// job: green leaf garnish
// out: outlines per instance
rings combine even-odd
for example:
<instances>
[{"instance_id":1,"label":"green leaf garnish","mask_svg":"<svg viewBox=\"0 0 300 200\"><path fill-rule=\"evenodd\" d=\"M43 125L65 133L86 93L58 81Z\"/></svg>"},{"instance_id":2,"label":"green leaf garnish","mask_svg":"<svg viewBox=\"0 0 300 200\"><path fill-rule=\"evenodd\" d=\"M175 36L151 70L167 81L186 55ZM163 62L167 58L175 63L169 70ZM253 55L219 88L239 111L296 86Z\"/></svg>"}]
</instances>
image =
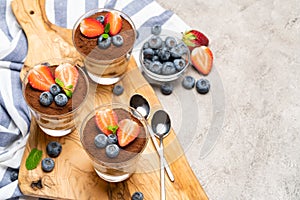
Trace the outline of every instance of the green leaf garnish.
<instances>
[{"instance_id":1,"label":"green leaf garnish","mask_svg":"<svg viewBox=\"0 0 300 200\"><path fill-rule=\"evenodd\" d=\"M42 151L35 148L33 148L29 154L26 160L25 166L26 164L26 169L29 170L35 169L41 160L42 158Z\"/></svg>"},{"instance_id":2,"label":"green leaf garnish","mask_svg":"<svg viewBox=\"0 0 300 200\"><path fill-rule=\"evenodd\" d=\"M116 134L117 128L118 130L118 125L117 125L112 126L114 125L110 125L106 128L109 130L113 132L113 134Z\"/></svg>"},{"instance_id":3,"label":"green leaf garnish","mask_svg":"<svg viewBox=\"0 0 300 200\"><path fill-rule=\"evenodd\" d=\"M110 27L110 23L107 23L104 30L105 33L109 33Z\"/></svg>"},{"instance_id":4,"label":"green leaf garnish","mask_svg":"<svg viewBox=\"0 0 300 200\"><path fill-rule=\"evenodd\" d=\"M71 98L73 93L72 92L71 90L66 90L68 89L64 90L66 94L67 97Z\"/></svg>"},{"instance_id":5,"label":"green leaf garnish","mask_svg":"<svg viewBox=\"0 0 300 200\"><path fill-rule=\"evenodd\" d=\"M73 87L73 85L68 85L70 86L66 86L66 89L72 89Z\"/></svg>"},{"instance_id":6,"label":"green leaf garnish","mask_svg":"<svg viewBox=\"0 0 300 200\"><path fill-rule=\"evenodd\" d=\"M106 39L110 36L109 35L105 33L101 35L103 36L102 37L105 39Z\"/></svg>"},{"instance_id":7,"label":"green leaf garnish","mask_svg":"<svg viewBox=\"0 0 300 200\"><path fill-rule=\"evenodd\" d=\"M60 79L56 78L55 81L60 87L64 88L64 84Z\"/></svg>"}]
</instances>

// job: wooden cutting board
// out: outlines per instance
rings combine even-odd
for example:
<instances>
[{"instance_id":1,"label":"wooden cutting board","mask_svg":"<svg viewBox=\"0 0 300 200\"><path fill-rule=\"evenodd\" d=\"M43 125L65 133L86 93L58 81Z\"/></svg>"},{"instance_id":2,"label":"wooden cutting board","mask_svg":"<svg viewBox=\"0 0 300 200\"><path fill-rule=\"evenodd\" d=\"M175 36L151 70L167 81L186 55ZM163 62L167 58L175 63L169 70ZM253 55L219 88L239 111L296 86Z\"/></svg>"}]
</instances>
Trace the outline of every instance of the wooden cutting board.
<instances>
[{"instance_id":1,"label":"wooden cutting board","mask_svg":"<svg viewBox=\"0 0 300 200\"><path fill-rule=\"evenodd\" d=\"M60 138L56 138L48 136L38 127L34 119L32 119L29 136L20 168L19 177L19 185L22 192L26 195L46 198L59 199L129 199L135 191L141 191L144 195L146 199L160 199L160 189L159 158L150 140L148 144L141 162L138 166L138 172L127 180L120 183L109 183L100 179L94 171L90 162L80 143L78 133L78 128L70 134ZM28 54L21 73L21 78L23 78L26 71L37 63L52 58L64 58L81 61L82 59L75 49L72 43L72 30L62 28L50 23L47 18L45 12L45 0L12 0L12 9L19 23L24 30L28 41ZM167 199L181 199L204 200L208 199L200 184L194 174L189 165L173 130L170 134L164 141L166 149L165 154L175 178L175 182L170 182L166 174L166 192ZM120 83L124 86L125 91L122 95L117 97L112 94L112 86L100 86L90 81L90 89L88 101L85 105L85 111L79 115L78 126L88 111L96 106L110 102L120 102L128 104L130 96L136 93L142 94L149 102L152 109L151 114L157 109L161 109L161 105L152 88L141 74L133 57L131 58L128 71ZM50 141L58 141L62 144L63 148L61 155L55 159L55 169L49 173L42 172L40 164L35 170L28 171L25 167L25 161L31 149L36 148L43 150L43 158L46 157L45 149L46 145ZM41 180L42 188L32 187L32 182L36 182Z\"/></svg>"}]
</instances>

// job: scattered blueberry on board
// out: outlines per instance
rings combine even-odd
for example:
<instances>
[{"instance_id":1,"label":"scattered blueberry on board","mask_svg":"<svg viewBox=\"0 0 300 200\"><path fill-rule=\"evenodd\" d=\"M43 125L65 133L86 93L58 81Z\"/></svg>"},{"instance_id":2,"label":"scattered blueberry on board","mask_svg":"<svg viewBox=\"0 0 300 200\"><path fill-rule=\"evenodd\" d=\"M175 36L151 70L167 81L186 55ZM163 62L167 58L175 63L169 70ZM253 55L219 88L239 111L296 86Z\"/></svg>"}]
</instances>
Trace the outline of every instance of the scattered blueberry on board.
<instances>
[{"instance_id":1,"label":"scattered blueberry on board","mask_svg":"<svg viewBox=\"0 0 300 200\"><path fill-rule=\"evenodd\" d=\"M124 91L124 87L122 85L118 85L118 84L114 86L113 89L113 94L117 95L117 96L121 95Z\"/></svg>"},{"instance_id":2,"label":"scattered blueberry on board","mask_svg":"<svg viewBox=\"0 0 300 200\"><path fill-rule=\"evenodd\" d=\"M12 170L10 174L10 179L12 182L18 179L18 170Z\"/></svg>"},{"instance_id":3,"label":"scattered blueberry on board","mask_svg":"<svg viewBox=\"0 0 300 200\"><path fill-rule=\"evenodd\" d=\"M42 164L41 167L42 165L42 170L45 172L50 172L54 169L55 163L53 159L51 158L45 158L42 160Z\"/></svg>"},{"instance_id":4,"label":"scattered blueberry on board","mask_svg":"<svg viewBox=\"0 0 300 200\"><path fill-rule=\"evenodd\" d=\"M52 141L48 143L46 147L46 151L47 153L50 157L55 158L59 156L62 150L62 146L59 142L55 141Z\"/></svg>"},{"instance_id":5,"label":"scattered blueberry on board","mask_svg":"<svg viewBox=\"0 0 300 200\"><path fill-rule=\"evenodd\" d=\"M201 94L205 94L209 92L210 86L210 84L208 80L206 79L200 78L202 79L199 79L196 83L196 88L197 92Z\"/></svg>"},{"instance_id":6,"label":"scattered blueberry on board","mask_svg":"<svg viewBox=\"0 0 300 200\"><path fill-rule=\"evenodd\" d=\"M182 86L186 89L192 89L195 85L195 79L191 76L185 76L182 81Z\"/></svg>"},{"instance_id":7,"label":"scattered blueberry on board","mask_svg":"<svg viewBox=\"0 0 300 200\"><path fill-rule=\"evenodd\" d=\"M142 192L137 192L133 193L133 194L131 198L131 200L143 200L144 198L144 196Z\"/></svg>"},{"instance_id":8,"label":"scattered blueberry on board","mask_svg":"<svg viewBox=\"0 0 300 200\"><path fill-rule=\"evenodd\" d=\"M110 158L114 158L118 156L119 154L119 150L120 152L119 146L116 144L111 144L107 145L105 149L106 155Z\"/></svg>"},{"instance_id":9,"label":"scattered blueberry on board","mask_svg":"<svg viewBox=\"0 0 300 200\"><path fill-rule=\"evenodd\" d=\"M173 85L170 83L163 83L160 88L162 93L162 94L166 95L170 95L173 91Z\"/></svg>"},{"instance_id":10,"label":"scattered blueberry on board","mask_svg":"<svg viewBox=\"0 0 300 200\"><path fill-rule=\"evenodd\" d=\"M99 134L95 136L94 141L95 144L97 148L105 148L107 144L107 136L104 134Z\"/></svg>"}]
</instances>

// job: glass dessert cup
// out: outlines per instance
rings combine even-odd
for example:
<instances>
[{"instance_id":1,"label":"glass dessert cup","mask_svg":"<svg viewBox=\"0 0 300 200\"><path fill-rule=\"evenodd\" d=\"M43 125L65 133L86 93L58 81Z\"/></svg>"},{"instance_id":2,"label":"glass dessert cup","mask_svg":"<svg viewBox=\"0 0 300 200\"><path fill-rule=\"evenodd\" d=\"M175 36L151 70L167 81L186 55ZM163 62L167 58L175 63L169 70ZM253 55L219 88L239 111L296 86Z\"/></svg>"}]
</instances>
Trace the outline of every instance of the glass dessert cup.
<instances>
[{"instance_id":1,"label":"glass dessert cup","mask_svg":"<svg viewBox=\"0 0 300 200\"><path fill-rule=\"evenodd\" d=\"M73 43L77 51L81 54L88 76L95 82L99 84L106 85L110 85L115 83L122 79L127 69L130 59L135 41L137 35L135 26L129 16L120 11L112 9L102 8L98 8L89 11L80 17L75 24L73 28L72 37ZM121 16L122 20L122 28L119 33L123 37L124 43L122 46L118 47L112 44L106 49L100 49L97 45L97 41L98 37L94 38L89 38L80 33L80 24L84 18L97 18L100 14L104 15L109 12L116 12Z\"/></svg>"},{"instance_id":2,"label":"glass dessert cup","mask_svg":"<svg viewBox=\"0 0 300 200\"><path fill-rule=\"evenodd\" d=\"M51 136L58 137L64 136L72 132L76 128L76 124L75 120L81 111L84 104L87 99L89 87L88 79L83 70L79 67L74 65L72 61L61 59L53 59L37 64L36 66L41 64L49 66L49 68L53 68L51 73L54 73L55 68L59 65L65 63L69 63L77 68L79 75L78 81L72 97L68 101L66 107L62 107L58 106L53 102L49 107L42 106L39 101L39 95L44 91L39 91L31 87L28 80L28 77L32 70L35 70L32 68L28 71L23 80L22 86L22 90L23 96L29 108L32 115L35 118L38 125L44 133Z\"/></svg>"},{"instance_id":3,"label":"glass dessert cup","mask_svg":"<svg viewBox=\"0 0 300 200\"><path fill-rule=\"evenodd\" d=\"M135 109L124 104L117 103L113 103L100 106L96 108L86 116L84 120L81 125L80 132L80 140L83 148L89 156L91 160L93 166L95 170L99 177L106 181L111 182L120 182L129 178L132 174L136 172L139 160L141 162L141 157L147 145L149 137L148 131L146 127L146 122L142 115L135 110ZM129 119L133 120L139 124L139 134L132 142L121 148L119 144L116 144L120 147L120 151L117 157L113 158L108 157L105 152L105 148L97 148L94 142L95 136L102 133L96 124L95 116L96 112L100 111L104 111L108 109L113 110L116 114L118 119L118 123L124 119ZM117 130L117 136L119 133Z\"/></svg>"}]
</instances>

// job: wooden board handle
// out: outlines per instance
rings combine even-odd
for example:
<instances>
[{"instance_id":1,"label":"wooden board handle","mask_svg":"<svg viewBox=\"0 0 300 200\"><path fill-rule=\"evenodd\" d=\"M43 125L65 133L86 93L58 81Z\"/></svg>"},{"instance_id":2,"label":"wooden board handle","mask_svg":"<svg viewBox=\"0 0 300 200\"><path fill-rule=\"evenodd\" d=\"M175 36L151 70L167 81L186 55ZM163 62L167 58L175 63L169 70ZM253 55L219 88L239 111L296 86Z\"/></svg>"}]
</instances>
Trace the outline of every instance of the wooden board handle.
<instances>
[{"instance_id":1,"label":"wooden board handle","mask_svg":"<svg viewBox=\"0 0 300 200\"><path fill-rule=\"evenodd\" d=\"M59 27L51 23L47 18L45 10L45 0L34 0L30 1L30 3L26 0L12 0L12 9L19 23L22 27L26 35L28 42L28 55L24 64L26 69L22 70L21 77L24 76L24 71L28 71L28 67L32 67L39 62L55 58L62 58L66 59L75 60L81 59L80 54L76 50L72 42L72 30Z\"/></svg>"}]
</instances>

